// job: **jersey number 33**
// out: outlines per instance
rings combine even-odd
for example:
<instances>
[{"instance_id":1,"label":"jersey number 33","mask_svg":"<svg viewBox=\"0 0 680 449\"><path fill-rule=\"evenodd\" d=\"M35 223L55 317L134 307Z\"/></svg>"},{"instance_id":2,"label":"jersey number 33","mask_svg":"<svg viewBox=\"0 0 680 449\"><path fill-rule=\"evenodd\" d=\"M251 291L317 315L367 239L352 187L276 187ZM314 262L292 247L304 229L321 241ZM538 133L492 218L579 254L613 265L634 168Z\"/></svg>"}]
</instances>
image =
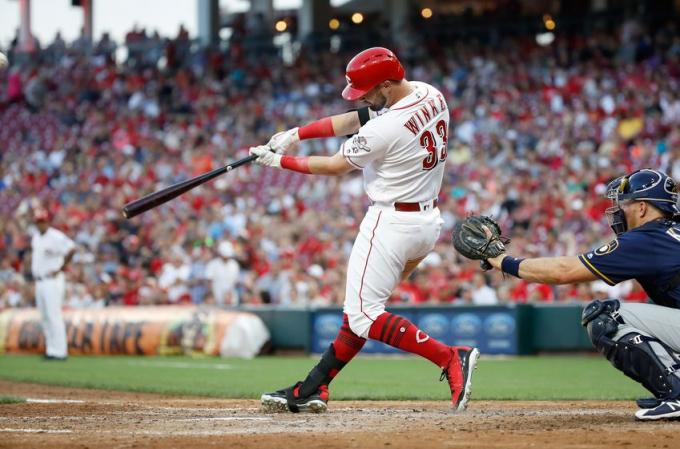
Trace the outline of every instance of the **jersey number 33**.
<instances>
[{"instance_id":1,"label":"jersey number 33","mask_svg":"<svg viewBox=\"0 0 680 449\"><path fill-rule=\"evenodd\" d=\"M431 130L425 130L421 135L419 141L422 148L426 150L428 154L422 162L423 170L431 170L441 161L445 161L447 157L448 127L445 120L439 120L435 125L434 129L437 135L436 138Z\"/></svg>"}]
</instances>

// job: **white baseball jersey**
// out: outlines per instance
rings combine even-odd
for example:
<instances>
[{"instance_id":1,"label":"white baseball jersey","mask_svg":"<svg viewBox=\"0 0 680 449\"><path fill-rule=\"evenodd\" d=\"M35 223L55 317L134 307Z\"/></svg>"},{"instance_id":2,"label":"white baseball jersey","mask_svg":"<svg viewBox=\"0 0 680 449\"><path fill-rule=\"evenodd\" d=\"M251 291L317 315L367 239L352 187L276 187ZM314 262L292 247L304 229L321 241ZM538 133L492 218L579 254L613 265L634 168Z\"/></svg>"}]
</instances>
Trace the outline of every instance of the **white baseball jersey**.
<instances>
[{"instance_id":1,"label":"white baseball jersey","mask_svg":"<svg viewBox=\"0 0 680 449\"><path fill-rule=\"evenodd\" d=\"M38 231L32 236L32 274L37 279L53 274L63 266L65 256L75 247L74 242L62 232L56 229L49 227L43 235Z\"/></svg>"},{"instance_id":2,"label":"white baseball jersey","mask_svg":"<svg viewBox=\"0 0 680 449\"><path fill-rule=\"evenodd\" d=\"M375 203L390 204L397 202L422 202L431 200L437 197L440 190L444 172L444 164L447 154L449 111L443 95L436 88L423 82L411 81L414 91L390 107L380 111L360 129L358 133L342 145L342 154L349 163L356 168L363 169L365 189L369 197Z\"/></svg>"},{"instance_id":3,"label":"white baseball jersey","mask_svg":"<svg viewBox=\"0 0 680 449\"><path fill-rule=\"evenodd\" d=\"M365 190L373 203L363 220L349 258L344 307L352 332L367 339L372 324L385 310L385 303L401 280L406 267L415 265L432 250L440 234L442 222L438 208L433 207L432 200L437 198L441 188L447 151L449 112L444 97L437 89L425 83L412 81L413 92L390 107L377 113L350 139L342 146L341 151L348 163L363 170ZM413 211L395 210L394 202L420 203L420 209Z\"/></svg>"}]
</instances>

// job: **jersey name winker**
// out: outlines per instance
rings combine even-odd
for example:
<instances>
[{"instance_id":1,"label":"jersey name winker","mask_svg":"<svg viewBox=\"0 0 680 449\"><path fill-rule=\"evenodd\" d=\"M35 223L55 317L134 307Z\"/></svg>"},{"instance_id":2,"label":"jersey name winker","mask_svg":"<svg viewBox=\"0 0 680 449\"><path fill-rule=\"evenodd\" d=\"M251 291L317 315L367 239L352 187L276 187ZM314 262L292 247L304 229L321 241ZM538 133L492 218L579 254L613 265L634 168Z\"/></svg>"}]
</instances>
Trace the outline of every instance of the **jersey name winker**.
<instances>
[{"instance_id":1,"label":"jersey name winker","mask_svg":"<svg viewBox=\"0 0 680 449\"><path fill-rule=\"evenodd\" d=\"M435 99L427 99L426 104L412 115L404 125L405 127L415 135L419 133L422 127L429 123L432 117L440 113L440 111L447 108L446 104L442 95L438 94ZM438 102L439 108L437 105Z\"/></svg>"}]
</instances>

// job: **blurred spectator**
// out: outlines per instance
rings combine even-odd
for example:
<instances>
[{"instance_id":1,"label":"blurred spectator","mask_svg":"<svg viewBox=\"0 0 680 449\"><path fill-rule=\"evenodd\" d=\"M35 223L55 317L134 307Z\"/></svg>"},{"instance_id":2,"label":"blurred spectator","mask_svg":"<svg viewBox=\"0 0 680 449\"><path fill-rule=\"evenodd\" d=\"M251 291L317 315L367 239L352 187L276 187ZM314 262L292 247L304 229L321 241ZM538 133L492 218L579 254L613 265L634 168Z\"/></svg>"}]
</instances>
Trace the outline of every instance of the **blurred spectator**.
<instances>
[{"instance_id":1,"label":"blurred spectator","mask_svg":"<svg viewBox=\"0 0 680 449\"><path fill-rule=\"evenodd\" d=\"M478 273L473 276L473 285L471 289L472 304L477 305L494 305L498 304L498 298L494 289L493 289L487 285L484 274Z\"/></svg>"},{"instance_id":2,"label":"blurred spectator","mask_svg":"<svg viewBox=\"0 0 680 449\"><path fill-rule=\"evenodd\" d=\"M47 93L47 86L44 77L40 72L30 78L26 84L25 95L26 102L32 112L36 112L40 110L44 104Z\"/></svg>"},{"instance_id":3,"label":"blurred spectator","mask_svg":"<svg viewBox=\"0 0 680 449\"><path fill-rule=\"evenodd\" d=\"M168 261L162 267L161 273L158 280L159 287L163 289L167 295L167 301L171 303L188 302L190 299L188 287L188 283L190 272L190 267L185 256L178 250L173 250L168 257Z\"/></svg>"},{"instance_id":4,"label":"blurred spectator","mask_svg":"<svg viewBox=\"0 0 680 449\"><path fill-rule=\"evenodd\" d=\"M245 166L128 222L119 218L122 205L134 198L244 156L248 147L313 116L329 115L350 107L340 98L345 63L355 49L331 52L310 48L294 56L294 64L286 68L257 16L236 24L230 45L208 50L194 46L184 29L174 38L165 38L136 27L126 36L127 59L116 62L116 45L107 35L97 42L64 42L60 36L25 63L11 57L12 67L0 73L0 140L0 201L1 307L31 305L34 295L25 283L28 211L37 201L54 213L54 225L74 236L82 251L74 258L69 280L74 284L71 307L129 304L148 305L183 302L227 304L341 305L344 294L344 266L356 228L367 204L358 174L340 179L312 177ZM604 186L616 174L651 165L680 179L680 36L675 25L649 27L642 20L628 21L615 32L594 30L585 35L559 34L552 46L540 47L525 36L506 36L495 46L470 39L415 46L428 40L427 30L409 29L409 39L400 41L408 76L435 84L445 95L452 113L447 168L439 203L444 223L438 248L395 293L391 302L436 304L590 300L594 295L621 295L627 300L644 301L644 294L636 283L612 293L587 284L566 287L532 286L494 274L485 279L477 265L455 255L448 241L455 220L470 213L492 214L511 237L513 251L531 256L578 252L596 246L606 231ZM300 154L334 154L344 138L302 142ZM237 256L213 256L208 248L218 248L230 242Z\"/></svg>"},{"instance_id":5,"label":"blurred spectator","mask_svg":"<svg viewBox=\"0 0 680 449\"><path fill-rule=\"evenodd\" d=\"M206 264L205 271L205 278L210 281L213 298L216 304L221 305L239 305L239 296L236 288L239 280L240 272L240 268L238 262L234 259L235 253L233 245L230 241L225 240L220 242L217 248L217 255Z\"/></svg>"}]
</instances>

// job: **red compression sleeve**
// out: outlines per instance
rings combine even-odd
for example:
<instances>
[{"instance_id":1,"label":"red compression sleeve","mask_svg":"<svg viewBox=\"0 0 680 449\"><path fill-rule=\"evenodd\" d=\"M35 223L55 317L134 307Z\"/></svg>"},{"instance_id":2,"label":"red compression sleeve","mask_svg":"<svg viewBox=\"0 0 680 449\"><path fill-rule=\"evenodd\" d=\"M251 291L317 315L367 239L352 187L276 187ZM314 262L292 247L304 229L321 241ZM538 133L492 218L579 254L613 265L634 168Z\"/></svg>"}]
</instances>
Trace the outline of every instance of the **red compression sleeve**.
<instances>
[{"instance_id":1,"label":"red compression sleeve","mask_svg":"<svg viewBox=\"0 0 680 449\"><path fill-rule=\"evenodd\" d=\"M324 118L303 126L299 127L298 131L298 135L301 141L302 140L314 138L331 137L335 136L332 123L332 119L329 117Z\"/></svg>"},{"instance_id":2,"label":"red compression sleeve","mask_svg":"<svg viewBox=\"0 0 680 449\"><path fill-rule=\"evenodd\" d=\"M283 155L281 158L281 167L290 170L306 174L311 174L309 166L309 157L298 157Z\"/></svg>"}]
</instances>

